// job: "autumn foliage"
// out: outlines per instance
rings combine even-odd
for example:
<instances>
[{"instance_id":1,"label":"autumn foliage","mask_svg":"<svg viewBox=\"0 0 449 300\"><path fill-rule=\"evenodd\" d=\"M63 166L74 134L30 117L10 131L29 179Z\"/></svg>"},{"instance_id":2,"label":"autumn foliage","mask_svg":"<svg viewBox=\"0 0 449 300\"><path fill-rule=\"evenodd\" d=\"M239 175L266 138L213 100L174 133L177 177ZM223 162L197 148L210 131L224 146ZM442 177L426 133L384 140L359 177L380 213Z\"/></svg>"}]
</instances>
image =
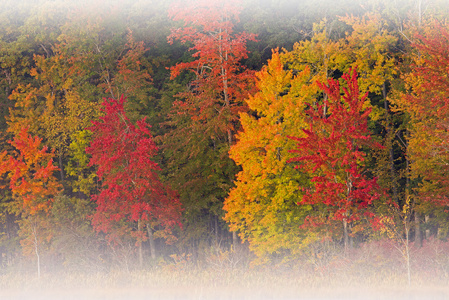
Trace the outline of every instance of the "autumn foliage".
<instances>
[{"instance_id":1,"label":"autumn foliage","mask_svg":"<svg viewBox=\"0 0 449 300\"><path fill-rule=\"evenodd\" d=\"M316 218L310 217L306 218L306 224L313 225L325 224L330 221L343 221L346 246L348 241L349 228L363 217L373 218L373 211L369 208L379 196L376 178L369 178L364 173L363 164L365 155L361 147L380 147L372 142L367 125L367 120L371 110L363 108L367 94L360 96L356 70L348 74L344 74L342 78L348 86L343 88L343 97L341 94L339 82L332 79L328 80L328 85L319 82L319 87L325 92L326 96L322 102L309 103L309 107L306 111L309 122L309 128L303 130L307 137L290 137L297 142L297 148L290 151L298 155L288 161L298 163L297 168L311 177L311 187L303 187L304 196L297 205L316 205L320 207L320 212L327 212Z\"/></svg>"},{"instance_id":2,"label":"autumn foliage","mask_svg":"<svg viewBox=\"0 0 449 300\"><path fill-rule=\"evenodd\" d=\"M449 103L449 13L447 0L421 1L399 0L395 1L371 0L349 9L348 0L335 6L332 0L304 1L182 0L160 1L86 1L82 6L66 0L36 0L21 6L9 0L0 3L0 252L0 270L28 263L17 253L27 254L46 270L84 264L95 271L116 264L131 270L138 256L141 268L190 258L196 265L240 264L243 252L255 263L311 261L319 271L340 252L346 260L365 245L385 245L387 239L406 258L409 281L413 276L414 247L425 246L432 236L440 240L449 237Z\"/></svg>"},{"instance_id":3,"label":"autumn foliage","mask_svg":"<svg viewBox=\"0 0 449 300\"><path fill-rule=\"evenodd\" d=\"M40 264L39 257L41 250L52 240L52 225L49 218L54 199L62 190L62 186L53 174L59 169L53 165L54 152L41 145L42 139L38 137L32 137L28 132L28 128L24 127L12 141L9 141L14 150L9 154L6 150L0 154L0 175L4 176L14 199L8 207L8 211L20 217L19 222L19 235L23 253L28 256L37 255L38 275L40 275Z\"/></svg>"},{"instance_id":4,"label":"autumn foliage","mask_svg":"<svg viewBox=\"0 0 449 300\"><path fill-rule=\"evenodd\" d=\"M170 68L171 79L187 82L186 87L179 91L168 114L167 127L171 129L162 137L163 152L168 158L171 180L179 192L186 209L185 217L187 226L194 226L184 238L188 241L200 238L210 238L208 226L214 221L215 240L219 239L219 227L228 227L222 222L223 202L231 187L237 168L228 155L229 148L234 142L235 135L240 128L239 112L248 110L243 100L253 89L254 73L241 62L248 57L247 42L254 39L255 35L244 32L237 33L234 29L242 8L239 1L212 1L197 0L174 2L169 11L169 17L181 25L172 30L168 40L171 45L178 41L188 47L189 61L179 62Z\"/></svg>"},{"instance_id":5,"label":"autumn foliage","mask_svg":"<svg viewBox=\"0 0 449 300\"><path fill-rule=\"evenodd\" d=\"M9 156L5 150L1 155L2 159L1 166L1 174L7 174L10 188L17 202L15 206L15 210L18 214L33 215L41 211L47 211L51 208L52 198L61 190L61 186L56 179L53 173L59 169L53 165L53 161L54 153L46 147L41 146L42 139L30 135L25 127L20 132L10 143L16 150Z\"/></svg>"},{"instance_id":6,"label":"autumn foliage","mask_svg":"<svg viewBox=\"0 0 449 300\"><path fill-rule=\"evenodd\" d=\"M188 43L192 45L189 49L192 53L193 60L189 62L181 62L171 68L171 79L177 78L183 70L194 73L194 78L190 83L190 88L187 92L179 94L185 101L174 102L180 111L186 111L192 119L199 123L207 124L204 129L207 134L213 136L227 133L228 143L232 143L232 133L236 131L235 125L238 119L238 111L242 111L242 100L248 94L253 78L253 72L246 69L242 62L248 56L247 41L255 39L255 35L244 32L236 34L233 29L235 20L237 22L240 9L239 1L198 0L194 1L183 2L173 6L169 12L171 18L176 21L182 21L184 26L173 30L168 39L170 43L177 40L184 44Z\"/></svg>"},{"instance_id":7,"label":"autumn foliage","mask_svg":"<svg viewBox=\"0 0 449 300\"><path fill-rule=\"evenodd\" d=\"M102 231L108 234L111 242L128 234L134 234L139 240L145 239L141 230L137 232L133 232L133 224L140 221L146 224L155 223L163 228L168 234L175 225L179 225L181 209L175 192L162 183L159 178L159 165L151 159L157 154L158 149L153 140L149 128L144 119L137 121L136 125L132 124L125 114L124 107L125 99L123 95L119 100L111 99L104 101L102 110L104 115L89 128L93 134L93 139L90 145L86 150L91 156L90 165L97 166L97 174L101 182L101 187L98 195L92 195L92 199L97 203L97 210L93 217L93 224L97 231Z\"/></svg>"},{"instance_id":8,"label":"autumn foliage","mask_svg":"<svg viewBox=\"0 0 449 300\"><path fill-rule=\"evenodd\" d=\"M411 70L403 76L405 80L409 93L403 93L395 99L398 108L410 116L409 157L411 161L411 177L416 180L421 180L420 186L415 186L415 192L425 200L445 205L449 204L448 191L449 183L448 152L449 148L447 144L449 124L449 80L447 75L449 68L449 54L447 50L449 46L449 27L435 22L428 25L423 29L424 33L415 33L414 52L411 56L412 60Z\"/></svg>"},{"instance_id":9,"label":"autumn foliage","mask_svg":"<svg viewBox=\"0 0 449 300\"><path fill-rule=\"evenodd\" d=\"M298 221L307 217L308 209L302 209L296 205L297 197L301 189L300 185L306 183L306 178L295 170L286 162L294 156L289 151L296 144L286 136L292 135L299 136L303 135L302 129L307 127L303 114L305 105L318 91L318 86L310 81L310 68L293 75L293 71L285 69L284 64L288 60L288 56L278 50L273 50L271 58L263 69L256 73L256 82L257 92L245 100L251 113L240 113L242 131L238 133L236 143L230 148L230 157L241 167L241 171L237 174L235 183L224 203L225 218L230 224L231 230L238 232L243 241L249 240L251 250L255 252L259 258L264 259L268 253L278 252L287 249L298 252L306 242L303 234L299 232Z\"/></svg>"}]
</instances>

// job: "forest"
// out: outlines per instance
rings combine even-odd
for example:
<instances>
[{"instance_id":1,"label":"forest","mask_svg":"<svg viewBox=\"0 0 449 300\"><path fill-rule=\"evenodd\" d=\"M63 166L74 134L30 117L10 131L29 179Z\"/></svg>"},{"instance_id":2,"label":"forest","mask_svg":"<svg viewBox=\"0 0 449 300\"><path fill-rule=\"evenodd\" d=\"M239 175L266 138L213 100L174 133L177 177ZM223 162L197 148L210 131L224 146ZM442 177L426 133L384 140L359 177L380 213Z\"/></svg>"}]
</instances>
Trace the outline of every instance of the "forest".
<instances>
[{"instance_id":1,"label":"forest","mask_svg":"<svg viewBox=\"0 0 449 300\"><path fill-rule=\"evenodd\" d=\"M420 282L431 274L446 284L449 277L449 19L448 0L343 0L284 1L266 0L166 0L87 1L53 0L15 1L3 0L0 7L0 276L26 272L38 277L54 272L97 272L200 268L296 269L323 276L366 266L374 273L397 272L405 283Z\"/></svg>"}]
</instances>

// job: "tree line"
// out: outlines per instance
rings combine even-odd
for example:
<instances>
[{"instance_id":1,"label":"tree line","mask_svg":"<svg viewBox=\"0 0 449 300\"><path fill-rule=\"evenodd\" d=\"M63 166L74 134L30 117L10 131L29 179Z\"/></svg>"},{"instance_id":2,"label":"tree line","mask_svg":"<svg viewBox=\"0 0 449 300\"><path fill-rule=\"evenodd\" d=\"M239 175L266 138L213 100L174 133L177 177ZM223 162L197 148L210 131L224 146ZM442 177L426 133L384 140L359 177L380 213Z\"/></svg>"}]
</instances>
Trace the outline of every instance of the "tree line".
<instances>
[{"instance_id":1,"label":"tree line","mask_svg":"<svg viewBox=\"0 0 449 300\"><path fill-rule=\"evenodd\" d=\"M6 0L0 9L1 145L0 258L4 270L28 259L46 267L101 268L116 264L127 268L155 263L162 257L175 253L192 255L197 261L212 247L222 247L236 251L251 250L254 262L265 263L312 253L325 241L349 249L371 240L386 238L420 244L432 235L444 240L447 236L447 171L449 29L447 1L345 1L337 7L324 0L312 4L271 1L208 0L172 1L41 1L19 4Z\"/></svg>"}]
</instances>

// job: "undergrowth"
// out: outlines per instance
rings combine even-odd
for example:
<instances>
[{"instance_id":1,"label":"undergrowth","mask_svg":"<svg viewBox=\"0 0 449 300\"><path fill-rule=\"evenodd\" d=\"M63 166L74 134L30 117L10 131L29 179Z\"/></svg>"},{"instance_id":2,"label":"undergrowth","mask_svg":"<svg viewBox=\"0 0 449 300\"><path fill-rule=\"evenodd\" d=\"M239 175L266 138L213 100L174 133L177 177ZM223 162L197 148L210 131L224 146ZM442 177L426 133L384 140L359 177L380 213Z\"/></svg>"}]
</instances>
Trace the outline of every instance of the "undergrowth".
<instances>
[{"instance_id":1,"label":"undergrowth","mask_svg":"<svg viewBox=\"0 0 449 300\"><path fill-rule=\"evenodd\" d=\"M332 288L356 288L360 287L385 288L404 287L408 285L405 263L401 254L391 240L382 240L363 244L355 248L345 251L335 248L321 251L276 264L252 265L249 253L239 254L225 249L212 249L206 253L201 261L194 261L189 254L171 255L144 269L126 270L112 267L86 272L82 270L58 270L54 272L44 272L39 279L32 270L23 268L16 270L12 268L0 275L0 290L26 289L24 290L80 288L88 289L103 288L157 288L202 286L210 288L231 287L239 289L278 288L285 290L305 288L309 289ZM424 241L422 248L411 245L412 286L419 287L439 286L444 287L449 284L449 243L435 239Z\"/></svg>"}]
</instances>

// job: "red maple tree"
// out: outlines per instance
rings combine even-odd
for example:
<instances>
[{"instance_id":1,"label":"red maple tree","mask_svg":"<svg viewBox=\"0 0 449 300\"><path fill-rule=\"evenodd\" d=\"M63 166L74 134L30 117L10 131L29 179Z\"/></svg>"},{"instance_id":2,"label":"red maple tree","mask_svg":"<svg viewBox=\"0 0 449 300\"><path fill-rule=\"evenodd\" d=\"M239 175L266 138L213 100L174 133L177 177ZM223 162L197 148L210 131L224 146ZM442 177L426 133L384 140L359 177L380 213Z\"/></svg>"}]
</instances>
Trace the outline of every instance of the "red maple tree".
<instances>
[{"instance_id":1,"label":"red maple tree","mask_svg":"<svg viewBox=\"0 0 449 300\"><path fill-rule=\"evenodd\" d=\"M314 225L331 221L343 221L344 237L345 246L348 246L351 228L351 224L362 217L373 217L373 213L369 210L369 206L379 197L377 182L376 178L369 179L363 172L363 163L365 155L361 148L362 146L377 147L382 147L371 140L367 125L367 121L370 110L362 108L368 94L360 97L356 71L355 70L342 76L348 87L343 87L344 96L340 92L340 85L337 80L329 79L328 84L318 83L327 96L320 104L309 103L310 107L306 111L310 121L310 128L304 131L306 138L290 137L298 142L297 149L290 151L299 155L289 161L298 163L297 167L311 176L312 187L304 189L304 196L298 204L321 205L327 213L325 219L318 220L310 217L305 224Z\"/></svg>"},{"instance_id":2,"label":"red maple tree","mask_svg":"<svg viewBox=\"0 0 449 300\"><path fill-rule=\"evenodd\" d=\"M97 202L97 210L93 217L93 224L97 231L102 231L106 233L110 241L115 242L126 235L131 235L135 237L138 245L148 238L143 231L143 224L146 224L149 230L155 224L162 228L166 238L171 237L171 228L180 224L180 218L181 208L176 193L160 181L158 172L161 168L152 159L157 153L158 149L149 130L149 125L145 122L145 118L137 121L136 126L132 124L125 114L124 107L125 99L123 95L119 100L114 99L104 100L102 109L104 116L98 121L93 122L93 126L89 128L93 133L93 140L90 146L85 150L92 155L90 165L97 166L97 174L102 183L99 195L93 195L92 199Z\"/></svg>"},{"instance_id":3,"label":"red maple tree","mask_svg":"<svg viewBox=\"0 0 449 300\"><path fill-rule=\"evenodd\" d=\"M171 78L182 77L189 80L188 87L176 95L178 100L174 102L167 123L172 129L164 137L164 152L168 155L169 165L175 168L172 180L182 191L182 200L187 211L186 227L194 223L193 237L198 233L198 218L205 220L208 216L219 221L224 198L228 193L237 170L235 165L228 155L229 148L234 142L234 136L240 127L239 112L248 110L244 100L254 89L254 71L248 70L241 62L248 57L247 42L255 39L255 35L243 32L235 33L233 25L239 21L238 17L241 10L240 0L223 1L219 0L188 0L174 2L169 11L169 16L175 21L179 21L180 27L173 30L168 38L169 44L177 40L190 47L191 61L178 63L171 68ZM233 232L233 242L237 246L237 235Z\"/></svg>"},{"instance_id":4,"label":"red maple tree","mask_svg":"<svg viewBox=\"0 0 449 300\"><path fill-rule=\"evenodd\" d=\"M187 92L178 94L184 101L174 102L178 111L186 112L194 121L208 125L202 130L207 131L206 137L219 135L223 132L227 134L227 142L231 145L235 125L238 119L238 111L242 110L242 102L253 87L254 72L246 69L240 62L247 57L248 52L246 46L247 41L255 39L255 35L244 32L240 33L233 33L234 21L238 21L238 16L241 9L238 0L221 1L217 0L194 0L173 5L168 13L174 21L184 21L184 26L173 30L168 39L171 44L175 40L179 40L184 44L192 44L189 49L192 53L193 61L179 63L171 68L171 79L179 76L181 72L188 70L196 76L190 83L190 88Z\"/></svg>"}]
</instances>

